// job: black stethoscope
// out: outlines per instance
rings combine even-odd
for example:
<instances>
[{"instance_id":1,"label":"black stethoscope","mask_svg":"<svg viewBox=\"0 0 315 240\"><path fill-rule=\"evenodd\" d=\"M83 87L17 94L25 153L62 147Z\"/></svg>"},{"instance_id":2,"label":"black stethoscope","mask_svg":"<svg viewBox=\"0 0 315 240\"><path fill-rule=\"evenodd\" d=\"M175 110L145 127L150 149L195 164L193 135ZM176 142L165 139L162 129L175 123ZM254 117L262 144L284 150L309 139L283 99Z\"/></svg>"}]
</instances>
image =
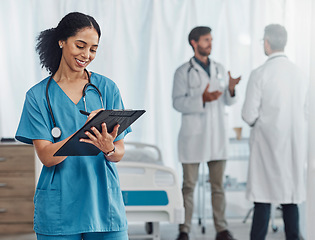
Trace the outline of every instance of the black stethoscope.
<instances>
[{"instance_id":1,"label":"black stethoscope","mask_svg":"<svg viewBox=\"0 0 315 240\"><path fill-rule=\"evenodd\" d=\"M46 98L49 110L53 123L54 126L51 131L52 136L56 139L60 137L62 132L60 128L56 126L55 118L54 117L50 102L49 97L48 91L50 83L52 79L52 75L51 75L46 86ZM104 107L103 101L102 99L102 95L100 91L95 85L91 83L90 78L90 76L87 70L85 69L83 70L87 73L88 79L88 83L84 86L82 94L85 110L87 113L86 101L85 96L89 86L93 87L94 89L98 94L99 95L102 106L103 109Z\"/></svg>"},{"instance_id":2,"label":"black stethoscope","mask_svg":"<svg viewBox=\"0 0 315 240\"><path fill-rule=\"evenodd\" d=\"M201 77L198 69L194 67L194 64L193 66L192 59L193 59L192 57L189 61L189 65L190 65L187 71L188 78L188 82L189 88L197 88L201 86ZM197 72L199 80L199 84L196 86L192 86L190 79L190 74L189 74L192 69L193 69ZM212 61L215 65L216 73L216 77L217 79L221 79L222 77L220 73L219 72L217 65L214 61Z\"/></svg>"}]
</instances>

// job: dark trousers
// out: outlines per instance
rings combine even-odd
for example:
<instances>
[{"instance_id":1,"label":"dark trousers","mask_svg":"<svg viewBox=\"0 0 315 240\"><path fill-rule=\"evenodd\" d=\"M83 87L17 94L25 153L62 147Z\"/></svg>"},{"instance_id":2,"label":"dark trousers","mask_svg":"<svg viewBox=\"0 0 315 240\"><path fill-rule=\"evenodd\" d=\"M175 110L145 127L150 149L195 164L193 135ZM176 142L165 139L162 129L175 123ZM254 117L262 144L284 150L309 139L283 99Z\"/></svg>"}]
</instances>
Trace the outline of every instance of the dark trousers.
<instances>
[{"instance_id":1,"label":"dark trousers","mask_svg":"<svg viewBox=\"0 0 315 240\"><path fill-rule=\"evenodd\" d=\"M253 219L252 224L250 235L250 240L265 240L268 230L270 215L271 203L257 203L255 202ZM286 240L299 240L299 217L298 206L295 204L281 204L283 213L283 218L285 229Z\"/></svg>"}]
</instances>

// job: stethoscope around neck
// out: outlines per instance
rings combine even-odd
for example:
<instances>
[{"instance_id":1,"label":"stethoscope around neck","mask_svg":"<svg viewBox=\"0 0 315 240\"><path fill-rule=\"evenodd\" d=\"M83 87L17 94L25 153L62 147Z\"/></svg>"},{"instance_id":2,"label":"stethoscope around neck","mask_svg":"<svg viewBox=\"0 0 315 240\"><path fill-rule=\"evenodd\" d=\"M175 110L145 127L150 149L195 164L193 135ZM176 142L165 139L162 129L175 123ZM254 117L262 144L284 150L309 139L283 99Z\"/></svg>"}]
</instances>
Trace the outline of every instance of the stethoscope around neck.
<instances>
[{"instance_id":1,"label":"stethoscope around neck","mask_svg":"<svg viewBox=\"0 0 315 240\"><path fill-rule=\"evenodd\" d=\"M199 70L195 67L194 66L193 62L192 61L193 58L192 57L189 61L189 65L190 65L187 71L188 78L188 82L189 88L197 88L201 86L201 78ZM197 72L199 80L199 84L197 86L193 87L192 86L190 80L191 80L190 77L190 71L193 69ZM217 64L213 61L211 62L214 64L215 64L216 73L216 77L217 79L221 79L222 77L220 73L219 72Z\"/></svg>"},{"instance_id":2,"label":"stethoscope around neck","mask_svg":"<svg viewBox=\"0 0 315 240\"><path fill-rule=\"evenodd\" d=\"M56 139L60 138L61 134L62 133L60 128L58 127L57 127L56 123L51 106L50 102L49 97L48 91L51 80L53 75L51 75L46 86L46 98L50 114L54 126L51 131L52 136ZM103 109L104 107L103 101L102 99L102 95L100 91L95 85L91 83L90 78L90 76L87 70L85 68L84 70L88 77L88 83L86 84L85 85L83 89L82 94L85 110L87 113L86 98L86 93L88 90L87 88L90 86L94 88L94 89L98 94L99 95L102 107Z\"/></svg>"}]
</instances>

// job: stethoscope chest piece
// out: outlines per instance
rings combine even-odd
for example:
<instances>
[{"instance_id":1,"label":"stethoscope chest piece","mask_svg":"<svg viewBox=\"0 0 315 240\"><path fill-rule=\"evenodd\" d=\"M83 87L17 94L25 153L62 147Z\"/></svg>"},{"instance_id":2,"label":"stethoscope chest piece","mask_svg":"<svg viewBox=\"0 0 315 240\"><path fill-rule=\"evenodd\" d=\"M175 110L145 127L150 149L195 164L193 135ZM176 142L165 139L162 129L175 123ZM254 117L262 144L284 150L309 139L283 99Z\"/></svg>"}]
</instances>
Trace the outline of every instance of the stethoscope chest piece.
<instances>
[{"instance_id":1,"label":"stethoscope chest piece","mask_svg":"<svg viewBox=\"0 0 315 240\"><path fill-rule=\"evenodd\" d=\"M53 122L53 126L54 126L51 131L52 136L56 139L58 139L61 135L61 130L60 128L56 126L56 122L54 117L49 99L49 96L48 91L49 85L52 79L52 75L51 75L46 86L46 98L49 111L51 118ZM87 70L85 69L83 70L86 72L88 79L88 83L84 86L83 93L83 99L86 113L87 111L85 97L87 89L88 86L92 86L98 94L99 95L102 106L103 109L104 107L103 101L102 99L102 95L100 91L96 86L91 83L90 76Z\"/></svg>"},{"instance_id":2,"label":"stethoscope chest piece","mask_svg":"<svg viewBox=\"0 0 315 240\"><path fill-rule=\"evenodd\" d=\"M51 133L54 138L59 138L61 135L61 129L60 128L55 126L56 127L52 128Z\"/></svg>"}]
</instances>

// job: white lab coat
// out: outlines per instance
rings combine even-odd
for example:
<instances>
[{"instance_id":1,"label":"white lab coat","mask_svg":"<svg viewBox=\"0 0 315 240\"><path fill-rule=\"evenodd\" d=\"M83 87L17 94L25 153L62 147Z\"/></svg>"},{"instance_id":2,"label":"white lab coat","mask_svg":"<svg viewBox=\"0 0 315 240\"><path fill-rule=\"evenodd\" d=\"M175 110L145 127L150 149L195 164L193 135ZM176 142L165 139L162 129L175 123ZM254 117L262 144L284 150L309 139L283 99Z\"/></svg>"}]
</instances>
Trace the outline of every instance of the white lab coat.
<instances>
[{"instance_id":1,"label":"white lab coat","mask_svg":"<svg viewBox=\"0 0 315 240\"><path fill-rule=\"evenodd\" d=\"M173 91L172 95L173 101L173 107L178 111L182 113L182 121L178 139L178 151L179 161L183 163L198 163L213 160L222 160L227 159L227 148L228 140L226 128L226 120L225 105L231 105L236 101L236 97L231 97L228 87L228 77L223 66L211 60L210 67L211 79L204 69L192 58L191 62L193 66L188 74L188 71L191 66L189 62L185 63L176 70L174 77ZM203 105L202 95L208 83L210 83L209 92L219 90L223 92L219 99L215 101L209 102Z\"/></svg>"},{"instance_id":2,"label":"white lab coat","mask_svg":"<svg viewBox=\"0 0 315 240\"><path fill-rule=\"evenodd\" d=\"M305 200L305 167L307 155L307 96L308 80L288 58L282 53L273 53L264 64L251 73L247 88L246 97L242 111L242 117L249 125L253 125L250 137L250 157L247 187L247 197L250 201L269 203L300 203Z\"/></svg>"}]
</instances>

